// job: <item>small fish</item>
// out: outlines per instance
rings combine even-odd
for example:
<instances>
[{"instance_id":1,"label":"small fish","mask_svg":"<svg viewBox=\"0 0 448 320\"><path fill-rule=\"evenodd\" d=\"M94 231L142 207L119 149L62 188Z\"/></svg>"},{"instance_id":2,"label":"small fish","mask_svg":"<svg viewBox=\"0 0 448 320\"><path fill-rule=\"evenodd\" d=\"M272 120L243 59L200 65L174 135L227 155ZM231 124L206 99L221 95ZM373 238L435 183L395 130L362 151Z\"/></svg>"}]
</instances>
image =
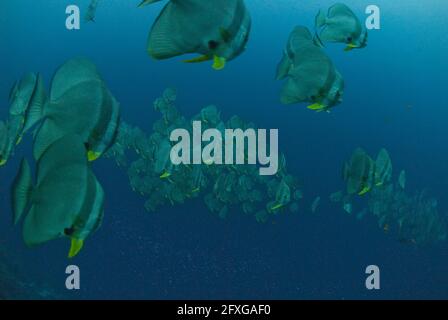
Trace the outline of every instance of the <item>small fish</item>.
<instances>
[{"instance_id":1,"label":"small fish","mask_svg":"<svg viewBox=\"0 0 448 320\"><path fill-rule=\"evenodd\" d=\"M321 198L320 196L319 196L315 198L311 206L311 210L314 214L319 206Z\"/></svg>"},{"instance_id":2,"label":"small fish","mask_svg":"<svg viewBox=\"0 0 448 320\"><path fill-rule=\"evenodd\" d=\"M186 54L195 53L199 56L183 61L187 63L199 63L207 61L213 61L213 69L222 70L228 62L239 56L246 48L251 28L251 18L243 0L170 0L158 17L153 25L148 39L147 50L151 57L158 60L167 59ZM154 3L161 0L147 0L140 3L139 7Z\"/></svg>"},{"instance_id":3,"label":"small fish","mask_svg":"<svg viewBox=\"0 0 448 320\"><path fill-rule=\"evenodd\" d=\"M86 59L79 58L69 60L58 69L53 78L49 97L46 101L34 104L32 110L35 118L43 119L35 136L33 152L35 159L38 160L48 147L55 141L68 134L76 134L82 137L87 151L88 161L95 161L111 147L117 137L120 118L120 109L119 104L112 95L101 78L94 64Z\"/></svg>"},{"instance_id":4,"label":"small fish","mask_svg":"<svg viewBox=\"0 0 448 320\"><path fill-rule=\"evenodd\" d=\"M392 164L391 159L387 150L383 148L382 148L378 154L376 159L375 162L375 171L374 180L375 186L379 187L382 186L390 181L392 176Z\"/></svg>"},{"instance_id":5,"label":"small fish","mask_svg":"<svg viewBox=\"0 0 448 320\"><path fill-rule=\"evenodd\" d=\"M307 108L317 112L328 111L342 102L344 90L344 80L341 75L336 69L330 58L324 53L322 49L314 44L311 33L306 27L297 26L290 35L283 57L277 68L277 74L276 79L281 80L286 79L286 82L281 91L281 102L284 104L292 104L306 102L311 104Z\"/></svg>"},{"instance_id":6,"label":"small fish","mask_svg":"<svg viewBox=\"0 0 448 320\"><path fill-rule=\"evenodd\" d=\"M96 13L99 2L99 0L91 0L91 1L89 5L85 16L84 19L87 22L95 22Z\"/></svg>"},{"instance_id":7,"label":"small fish","mask_svg":"<svg viewBox=\"0 0 448 320\"><path fill-rule=\"evenodd\" d=\"M371 191L374 185L375 166L375 162L362 148L357 148L352 155L350 161L344 164L343 174L345 180L347 184L347 193L350 195L357 194L361 196Z\"/></svg>"},{"instance_id":8,"label":"small fish","mask_svg":"<svg viewBox=\"0 0 448 320\"><path fill-rule=\"evenodd\" d=\"M321 9L315 18L315 24L316 34L314 40L316 44L323 46L325 42L333 42L344 43L347 45L344 51L350 51L356 48L363 48L367 46L368 33L362 26L360 21L349 7L344 4L338 3L329 8L329 9L326 15Z\"/></svg>"},{"instance_id":9,"label":"small fish","mask_svg":"<svg viewBox=\"0 0 448 320\"><path fill-rule=\"evenodd\" d=\"M22 160L19 171L13 183L12 194L13 220L16 225L24 215L23 236L25 244L29 246L36 246L64 236L70 238L71 242L69 253L70 258L76 256L82 248L84 241L88 236L99 228L102 219L104 200L104 191L93 174L87 160L86 153L81 137L74 135L68 135L56 141L45 151L37 165L37 175L36 184L33 183L31 168L26 160Z\"/></svg>"}]
</instances>

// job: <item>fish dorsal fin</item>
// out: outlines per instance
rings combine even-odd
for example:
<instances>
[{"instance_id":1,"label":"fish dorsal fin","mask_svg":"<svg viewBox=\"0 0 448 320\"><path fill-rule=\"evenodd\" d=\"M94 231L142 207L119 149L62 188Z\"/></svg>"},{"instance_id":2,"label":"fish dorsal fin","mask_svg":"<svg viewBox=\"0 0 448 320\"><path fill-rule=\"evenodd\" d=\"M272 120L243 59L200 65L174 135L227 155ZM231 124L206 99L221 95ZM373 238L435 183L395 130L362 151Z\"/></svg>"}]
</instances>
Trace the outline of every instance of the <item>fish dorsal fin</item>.
<instances>
[{"instance_id":1,"label":"fish dorsal fin","mask_svg":"<svg viewBox=\"0 0 448 320\"><path fill-rule=\"evenodd\" d=\"M139 3L138 7L143 7L160 1L162 0L142 0L140 4Z\"/></svg>"},{"instance_id":2,"label":"fish dorsal fin","mask_svg":"<svg viewBox=\"0 0 448 320\"><path fill-rule=\"evenodd\" d=\"M293 46L302 44L303 40L312 41L313 37L311 33L308 28L301 26L297 26L299 27L295 27L289 38L289 43Z\"/></svg>"},{"instance_id":3,"label":"fish dorsal fin","mask_svg":"<svg viewBox=\"0 0 448 320\"><path fill-rule=\"evenodd\" d=\"M32 182L32 176L30 167L27 161L23 159L20 165L19 171L14 181L12 188L12 207L14 215L14 224L17 224L24 213L29 204L32 191L33 187Z\"/></svg>"},{"instance_id":4,"label":"fish dorsal fin","mask_svg":"<svg viewBox=\"0 0 448 320\"><path fill-rule=\"evenodd\" d=\"M192 16L192 12L199 15L199 10L194 11L195 8L182 2L174 1L170 1L164 8L154 23L149 36L147 46L147 51L150 56L155 59L167 59L184 54L197 52L203 40L201 36L203 32L203 26L199 23L193 23L197 17Z\"/></svg>"},{"instance_id":5,"label":"fish dorsal fin","mask_svg":"<svg viewBox=\"0 0 448 320\"><path fill-rule=\"evenodd\" d=\"M96 81L102 82L95 65L89 60L84 58L83 58L78 58L69 60L61 66L59 68L55 73L53 77L51 85L50 98L51 101L57 101L69 90L75 86L81 83L85 82Z\"/></svg>"},{"instance_id":6,"label":"fish dorsal fin","mask_svg":"<svg viewBox=\"0 0 448 320\"><path fill-rule=\"evenodd\" d=\"M318 13L315 18L315 27L316 29L320 28L324 25L326 24L326 16L324 11L320 9Z\"/></svg>"},{"instance_id":7,"label":"fish dorsal fin","mask_svg":"<svg viewBox=\"0 0 448 320\"><path fill-rule=\"evenodd\" d=\"M330 7L328 11L328 16L329 18L333 18L337 16L344 16L356 18L355 14L353 12L349 7L344 4L339 3Z\"/></svg>"},{"instance_id":8,"label":"fish dorsal fin","mask_svg":"<svg viewBox=\"0 0 448 320\"><path fill-rule=\"evenodd\" d=\"M27 132L30 129L43 118L46 104L47 104L47 96L43 82L43 77L39 73L37 76L37 81L35 89L32 97L30 103L27 113L26 121L25 125L23 129L23 133Z\"/></svg>"},{"instance_id":9,"label":"fish dorsal fin","mask_svg":"<svg viewBox=\"0 0 448 320\"><path fill-rule=\"evenodd\" d=\"M10 99L11 104L9 108L9 113L14 116L23 116L28 108L30 101L36 86L37 79L35 73L29 73L22 77L22 78L19 82L17 87L10 92Z\"/></svg>"}]
</instances>

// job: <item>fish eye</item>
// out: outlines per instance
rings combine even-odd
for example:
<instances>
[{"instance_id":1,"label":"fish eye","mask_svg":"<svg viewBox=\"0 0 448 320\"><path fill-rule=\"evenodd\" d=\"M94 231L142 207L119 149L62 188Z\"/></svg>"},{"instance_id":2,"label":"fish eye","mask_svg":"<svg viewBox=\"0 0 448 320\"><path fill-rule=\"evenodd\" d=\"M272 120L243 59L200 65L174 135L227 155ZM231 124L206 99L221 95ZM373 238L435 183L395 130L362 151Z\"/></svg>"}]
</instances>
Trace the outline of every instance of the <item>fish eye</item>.
<instances>
[{"instance_id":1,"label":"fish eye","mask_svg":"<svg viewBox=\"0 0 448 320\"><path fill-rule=\"evenodd\" d=\"M309 98L313 101L317 100L316 99L316 96L313 95Z\"/></svg>"},{"instance_id":2,"label":"fish eye","mask_svg":"<svg viewBox=\"0 0 448 320\"><path fill-rule=\"evenodd\" d=\"M352 37L348 37L347 40L347 42L352 42L353 38Z\"/></svg>"},{"instance_id":3,"label":"fish eye","mask_svg":"<svg viewBox=\"0 0 448 320\"><path fill-rule=\"evenodd\" d=\"M210 40L208 43L209 50L210 49L212 50L217 48L219 44L218 42L214 40Z\"/></svg>"},{"instance_id":4,"label":"fish eye","mask_svg":"<svg viewBox=\"0 0 448 320\"><path fill-rule=\"evenodd\" d=\"M74 228L72 227L70 228L65 228L64 231L64 235L69 236L71 236L74 232Z\"/></svg>"}]
</instances>

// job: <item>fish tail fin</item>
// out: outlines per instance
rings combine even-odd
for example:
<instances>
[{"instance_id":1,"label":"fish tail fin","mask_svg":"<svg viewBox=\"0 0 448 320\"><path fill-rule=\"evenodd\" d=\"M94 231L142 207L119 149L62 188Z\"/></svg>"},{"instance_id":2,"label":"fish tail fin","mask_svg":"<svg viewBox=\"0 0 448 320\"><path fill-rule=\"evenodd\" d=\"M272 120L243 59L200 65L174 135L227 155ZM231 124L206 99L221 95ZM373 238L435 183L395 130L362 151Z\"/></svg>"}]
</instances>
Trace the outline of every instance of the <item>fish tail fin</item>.
<instances>
[{"instance_id":1,"label":"fish tail fin","mask_svg":"<svg viewBox=\"0 0 448 320\"><path fill-rule=\"evenodd\" d=\"M48 100L46 91L44 85L42 76L39 74L37 77L37 82L30 102L30 106L27 113L26 121L24 129L24 134L26 132L41 120L42 120L45 114L45 110Z\"/></svg>"},{"instance_id":2,"label":"fish tail fin","mask_svg":"<svg viewBox=\"0 0 448 320\"><path fill-rule=\"evenodd\" d=\"M13 183L12 188L12 202L13 216L14 224L17 224L27 208L29 204L33 188L31 169L26 159L22 159L19 171Z\"/></svg>"},{"instance_id":3,"label":"fish tail fin","mask_svg":"<svg viewBox=\"0 0 448 320\"><path fill-rule=\"evenodd\" d=\"M326 16L326 15L323 10L320 9L317 15L316 14L315 23L315 28L318 29L325 25L327 21Z\"/></svg>"},{"instance_id":4,"label":"fish tail fin","mask_svg":"<svg viewBox=\"0 0 448 320\"><path fill-rule=\"evenodd\" d=\"M162 0L142 0L140 4L138 6L139 8L151 4L161 1Z\"/></svg>"}]
</instances>

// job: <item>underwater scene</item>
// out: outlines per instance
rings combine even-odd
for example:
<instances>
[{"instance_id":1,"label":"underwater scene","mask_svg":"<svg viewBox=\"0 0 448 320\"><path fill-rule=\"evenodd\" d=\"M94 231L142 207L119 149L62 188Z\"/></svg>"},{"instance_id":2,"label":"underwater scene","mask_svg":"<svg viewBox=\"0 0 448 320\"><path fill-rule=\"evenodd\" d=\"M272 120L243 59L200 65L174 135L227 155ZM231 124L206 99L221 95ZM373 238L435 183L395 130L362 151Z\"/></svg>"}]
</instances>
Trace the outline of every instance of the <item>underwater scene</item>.
<instances>
[{"instance_id":1,"label":"underwater scene","mask_svg":"<svg viewBox=\"0 0 448 320\"><path fill-rule=\"evenodd\" d=\"M178 300L207 299L303 300L326 299L448 299L448 148L448 102L446 98L448 5L447 0L405 1L324 0L0 0L0 299L119 299Z\"/></svg>"}]
</instances>

